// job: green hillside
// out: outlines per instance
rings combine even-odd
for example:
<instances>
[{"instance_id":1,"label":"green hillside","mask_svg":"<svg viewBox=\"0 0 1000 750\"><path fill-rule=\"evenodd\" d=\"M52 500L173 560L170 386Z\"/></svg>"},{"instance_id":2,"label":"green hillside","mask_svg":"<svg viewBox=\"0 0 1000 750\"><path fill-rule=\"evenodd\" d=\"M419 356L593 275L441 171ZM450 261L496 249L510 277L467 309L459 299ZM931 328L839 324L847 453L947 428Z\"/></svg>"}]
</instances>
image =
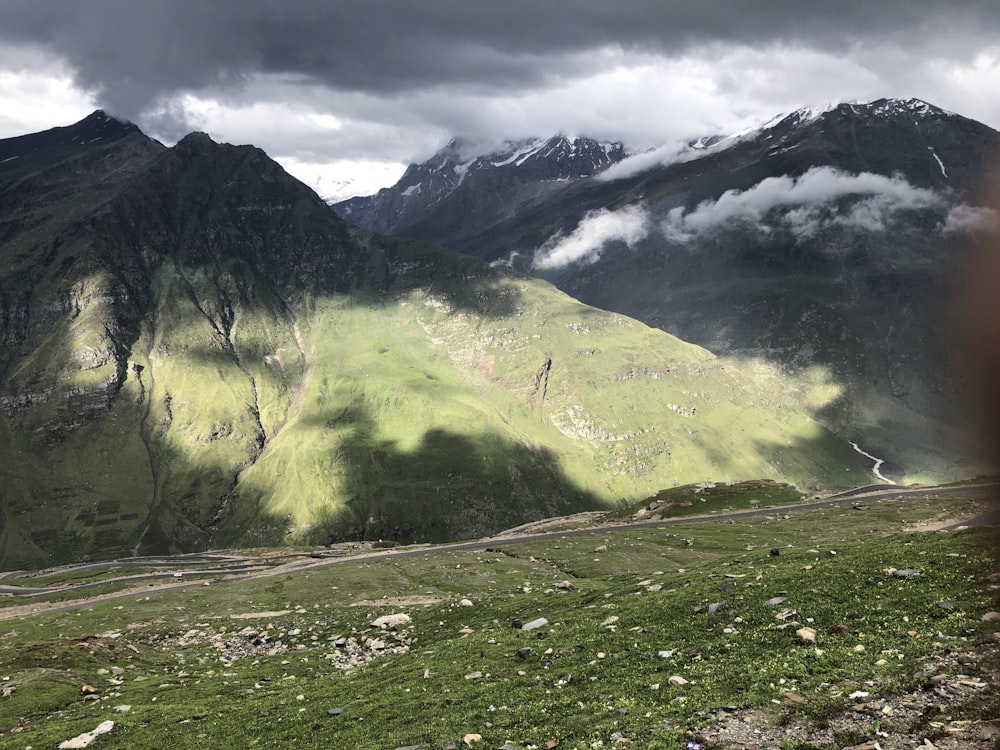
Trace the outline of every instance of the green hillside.
<instances>
[{"instance_id":1,"label":"green hillside","mask_svg":"<svg viewBox=\"0 0 1000 750\"><path fill-rule=\"evenodd\" d=\"M0 567L34 565L85 558L303 540L316 543L355 538L436 541L480 535L546 516L636 501L668 486L703 480L771 478L809 489L868 482L863 459L811 418L839 395L821 367L792 379L765 362L725 360L628 318L584 306L548 285L423 245L390 240L352 229L258 149L214 144L205 135L191 135L172 149L147 148L136 163L136 131L104 146L100 161L88 150L33 172L23 164L2 185L0 207L8 216L0 288L5 345L0 352L0 453L15 459L2 463ZM75 200L73 212L51 209ZM51 186L29 194L26 184Z\"/></svg>"}]
</instances>

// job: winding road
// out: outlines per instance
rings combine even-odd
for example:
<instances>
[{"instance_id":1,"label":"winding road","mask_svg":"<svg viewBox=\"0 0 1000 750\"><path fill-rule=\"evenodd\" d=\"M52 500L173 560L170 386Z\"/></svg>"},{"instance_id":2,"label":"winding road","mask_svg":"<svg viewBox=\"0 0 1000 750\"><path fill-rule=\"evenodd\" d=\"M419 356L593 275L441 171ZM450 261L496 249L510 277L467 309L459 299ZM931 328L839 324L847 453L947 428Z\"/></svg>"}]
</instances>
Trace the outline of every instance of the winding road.
<instances>
[{"instance_id":1,"label":"winding road","mask_svg":"<svg viewBox=\"0 0 1000 750\"><path fill-rule=\"evenodd\" d=\"M0 595L12 595L29 599L36 596L81 591L119 584L147 584L144 588L100 594L66 603L38 603L26 612L24 605L0 610L0 619L22 618L45 612L65 611L91 606L96 602L133 597L138 593L237 582L251 577L284 575L349 563L412 557L445 551L458 552L477 552L504 546L576 536L601 535L623 531L778 515L787 515L846 505L898 498L958 495L987 499L1000 498L1000 482L960 486L905 488L893 485L871 485L835 494L822 499L791 505L653 520L597 525L576 529L529 533L505 532L493 537L471 541L436 545L413 545L353 554L322 554L292 553L265 559L234 555L223 552L172 556L142 557L67 566L43 571L15 571L0 575L0 580L14 580L79 570L130 567L162 567L170 570L68 585L37 587L0 585ZM1000 525L1000 507L1000 503L993 510L952 524L946 530L966 527ZM198 578L185 580L184 575Z\"/></svg>"}]
</instances>

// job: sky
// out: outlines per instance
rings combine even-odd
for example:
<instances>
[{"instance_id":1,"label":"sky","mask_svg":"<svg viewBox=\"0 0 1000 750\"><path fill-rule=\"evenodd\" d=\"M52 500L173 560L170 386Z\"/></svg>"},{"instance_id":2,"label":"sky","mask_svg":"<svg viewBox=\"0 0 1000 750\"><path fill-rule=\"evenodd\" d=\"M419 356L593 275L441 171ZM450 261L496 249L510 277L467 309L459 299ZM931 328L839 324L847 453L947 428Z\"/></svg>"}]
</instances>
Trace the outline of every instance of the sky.
<instances>
[{"instance_id":1,"label":"sky","mask_svg":"<svg viewBox=\"0 0 1000 750\"><path fill-rule=\"evenodd\" d=\"M259 146L327 198L369 193L396 181L407 163L424 160L456 134L487 144L559 133L622 141L636 149L657 147L706 135L732 133L797 108L834 102L916 97L1000 129L1000 2L993 0L549 0L171 0L3 0L0 15L0 138L73 123L97 108L131 121L168 146L193 129L206 132L218 141Z\"/></svg>"}]
</instances>

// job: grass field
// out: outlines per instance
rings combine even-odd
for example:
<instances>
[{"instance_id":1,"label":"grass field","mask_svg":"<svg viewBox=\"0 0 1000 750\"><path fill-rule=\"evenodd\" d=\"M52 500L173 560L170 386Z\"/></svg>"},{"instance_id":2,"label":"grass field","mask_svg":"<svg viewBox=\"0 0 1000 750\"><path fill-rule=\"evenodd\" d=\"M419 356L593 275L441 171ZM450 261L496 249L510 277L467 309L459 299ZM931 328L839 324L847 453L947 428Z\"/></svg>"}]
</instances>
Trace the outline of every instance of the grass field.
<instances>
[{"instance_id":1,"label":"grass field","mask_svg":"<svg viewBox=\"0 0 1000 750\"><path fill-rule=\"evenodd\" d=\"M350 747L354 748L439 747L478 733L481 747L611 748L625 739L637 747L676 748L704 732L721 706L778 724L826 722L858 701L852 694L890 695L911 686L923 660L939 653L969 648L991 626L980 619L998 603L986 576L994 570L985 531L919 532L911 529L973 512L976 500L930 496L843 508L625 532L572 536L474 552L433 551L418 557L340 563L287 575L138 595L85 607L0 622L0 736L4 747L51 747L111 719L116 725L94 745L101 748ZM953 715L968 721L994 716L1000 707L994 693L983 693ZM354 638L366 664L346 670L339 667L338 638ZM372 628L375 617L402 612L413 619L398 631ZM922 720L930 738L943 717L931 711ZM817 641L808 645L795 636L801 627L814 628ZM511 626L544 617L547 625L528 632ZM854 728L852 738L875 735L870 721Z\"/></svg>"}]
</instances>

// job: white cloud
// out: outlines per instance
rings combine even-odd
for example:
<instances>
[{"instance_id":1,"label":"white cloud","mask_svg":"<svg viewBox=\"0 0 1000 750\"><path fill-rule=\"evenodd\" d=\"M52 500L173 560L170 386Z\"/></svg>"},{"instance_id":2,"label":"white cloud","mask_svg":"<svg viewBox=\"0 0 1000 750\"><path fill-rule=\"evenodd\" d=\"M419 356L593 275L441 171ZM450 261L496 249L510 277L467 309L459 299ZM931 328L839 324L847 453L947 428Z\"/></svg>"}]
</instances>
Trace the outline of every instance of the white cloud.
<instances>
[{"instance_id":1,"label":"white cloud","mask_svg":"<svg viewBox=\"0 0 1000 750\"><path fill-rule=\"evenodd\" d=\"M147 49L145 31L159 28L147 21L119 47L100 41L100 63L106 66L105 96L113 96L116 81L138 92L150 91L154 104L139 114L122 112L155 137L170 143L192 127L206 130L216 140L259 145L275 158L309 164L316 175L328 167L334 176L313 181L341 180L340 172L348 165L359 170L355 182L369 184L370 163L401 163L423 160L455 134L491 142L564 133L623 141L636 150L659 146L657 151L641 154L608 176L691 156L682 144L701 136L732 133L816 101L865 101L881 97L917 97L999 127L1000 98L983 95L1000 81L1000 48L985 26L960 33L949 27L928 26L916 44L905 25L889 40L863 41L864 34L845 44L811 44L808 35L775 34L693 37L677 47L628 43L627 37L597 36L593 46L572 47L550 59L540 46L516 68L537 72L525 78L466 80L462 85L434 84L363 88L337 87L310 66L262 68L252 60L229 75L213 76L189 52L163 42L162 31L153 36L155 50ZM67 34L46 47L0 42L0 138L71 123L98 106L99 75L81 76L74 63L57 58L82 35L59 12ZM214 27L194 28L196 42L212 55L241 54L249 41L239 34L219 40ZM231 14L206 6L206 14L229 30ZM90 29L107 33L107 25L94 13L82 16ZM375 68L392 51L384 45L371 46ZM135 56L136 70L121 59L124 53ZM406 56L393 60L407 73ZM451 76L456 65L448 62L441 70ZM432 64L449 60L435 53ZM161 15L173 17L168 3Z\"/></svg>"},{"instance_id":2,"label":"white cloud","mask_svg":"<svg viewBox=\"0 0 1000 750\"><path fill-rule=\"evenodd\" d=\"M340 201L352 197L376 193L381 187L397 182L405 170L405 164L397 162L385 162L354 160L336 160L322 163L304 162L291 157L276 159L287 172L312 188L325 200L332 202Z\"/></svg>"},{"instance_id":3,"label":"white cloud","mask_svg":"<svg viewBox=\"0 0 1000 750\"><path fill-rule=\"evenodd\" d=\"M915 187L900 176L888 177L871 173L850 174L830 167L817 167L798 177L785 176L765 179L746 191L730 190L714 201L704 201L689 212L682 207L672 209L661 224L661 230L667 238L677 242L683 242L725 223L737 221L764 227L767 214L775 209L789 209L782 218L787 227L800 236L812 235L824 226L835 223L874 231L884 230L888 219L897 211L942 205L945 199L933 190ZM839 211L833 202L849 196L864 196L845 211Z\"/></svg>"},{"instance_id":4,"label":"white cloud","mask_svg":"<svg viewBox=\"0 0 1000 750\"><path fill-rule=\"evenodd\" d=\"M597 176L598 181L610 181L628 178L646 171L655 167L663 167L695 160L733 144L736 139L726 139L724 143L716 144L708 148L693 148L684 142L669 144L633 155L612 166Z\"/></svg>"},{"instance_id":5,"label":"white cloud","mask_svg":"<svg viewBox=\"0 0 1000 750\"><path fill-rule=\"evenodd\" d=\"M617 211L598 210L588 213L568 236L555 235L535 251L533 266L538 269L551 269L565 266L575 262L592 263L598 260L605 244L614 241L622 241L630 247L647 236L649 229L648 215L640 206L628 206Z\"/></svg>"},{"instance_id":6,"label":"white cloud","mask_svg":"<svg viewBox=\"0 0 1000 750\"><path fill-rule=\"evenodd\" d=\"M3 103L3 111L0 115L0 138L12 137L76 122L98 108L94 97L76 86L71 73L61 62L31 48L3 46L0 50L0 99Z\"/></svg>"},{"instance_id":7,"label":"white cloud","mask_svg":"<svg viewBox=\"0 0 1000 750\"><path fill-rule=\"evenodd\" d=\"M1000 227L1000 212L987 207L970 206L966 204L958 204L950 209L940 229L945 235L956 234L973 234L983 231L989 231Z\"/></svg>"}]
</instances>

